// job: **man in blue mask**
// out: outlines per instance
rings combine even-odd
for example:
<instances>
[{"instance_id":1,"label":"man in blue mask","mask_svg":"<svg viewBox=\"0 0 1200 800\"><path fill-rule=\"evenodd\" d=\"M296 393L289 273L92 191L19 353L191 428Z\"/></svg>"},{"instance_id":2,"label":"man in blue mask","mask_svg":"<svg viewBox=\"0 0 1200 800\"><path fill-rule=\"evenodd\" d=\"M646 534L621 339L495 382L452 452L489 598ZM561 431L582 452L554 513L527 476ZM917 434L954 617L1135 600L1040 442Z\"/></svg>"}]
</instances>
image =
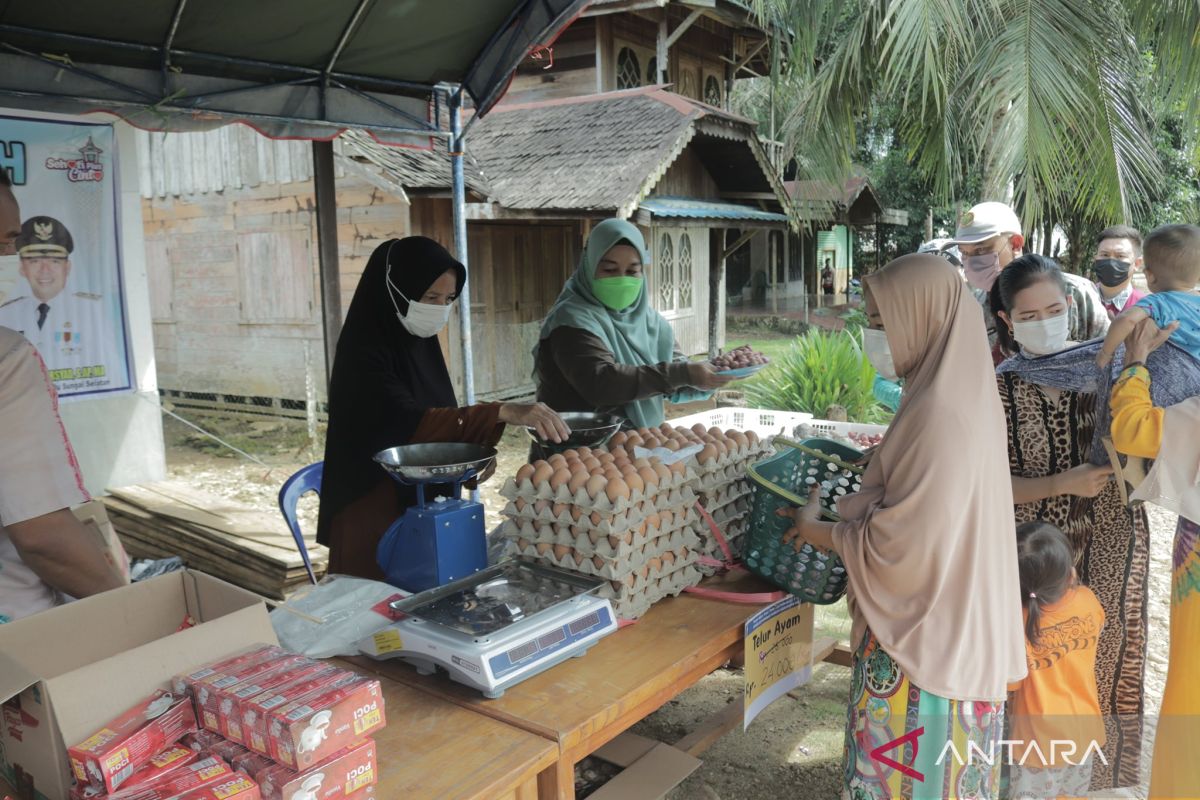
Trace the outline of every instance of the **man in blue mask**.
<instances>
[{"instance_id":1,"label":"man in blue mask","mask_svg":"<svg viewBox=\"0 0 1200 800\"><path fill-rule=\"evenodd\" d=\"M996 320L990 309L988 295L1002 269L1023 253L1024 237L1020 232L1021 222L1010 206L997 202L984 202L974 206L961 217L952 244L958 247L962 263L962 274L983 309L990 342L996 347ZM1102 337L1109 327L1109 319L1095 285L1086 278L1064 272L1071 301L1069 312L1070 340L1080 342ZM993 351L998 362L1003 354Z\"/></svg>"}]
</instances>

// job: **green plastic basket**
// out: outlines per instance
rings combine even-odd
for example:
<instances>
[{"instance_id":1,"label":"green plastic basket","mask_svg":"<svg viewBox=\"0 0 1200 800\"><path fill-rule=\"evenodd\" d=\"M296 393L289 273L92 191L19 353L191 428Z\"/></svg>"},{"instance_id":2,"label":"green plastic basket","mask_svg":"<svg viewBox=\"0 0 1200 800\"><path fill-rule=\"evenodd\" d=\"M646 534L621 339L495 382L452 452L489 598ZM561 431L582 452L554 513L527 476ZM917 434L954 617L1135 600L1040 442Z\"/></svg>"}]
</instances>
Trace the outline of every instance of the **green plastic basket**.
<instances>
[{"instance_id":1,"label":"green plastic basket","mask_svg":"<svg viewBox=\"0 0 1200 800\"><path fill-rule=\"evenodd\" d=\"M838 520L834 507L837 497L856 491L855 478L861 474L861 469L853 464L863 455L861 451L834 441L823 439L807 439L799 444L778 436L774 441L779 452L771 458L749 467L753 503L743 560L749 570L805 601L822 605L834 603L844 595L847 587L847 575L842 561L835 553L818 548L806 542L797 552L791 544L782 542L782 536L791 525L788 518L776 516L777 509L807 505L811 478L818 483L833 483L834 491L822 498L823 517Z\"/></svg>"}]
</instances>

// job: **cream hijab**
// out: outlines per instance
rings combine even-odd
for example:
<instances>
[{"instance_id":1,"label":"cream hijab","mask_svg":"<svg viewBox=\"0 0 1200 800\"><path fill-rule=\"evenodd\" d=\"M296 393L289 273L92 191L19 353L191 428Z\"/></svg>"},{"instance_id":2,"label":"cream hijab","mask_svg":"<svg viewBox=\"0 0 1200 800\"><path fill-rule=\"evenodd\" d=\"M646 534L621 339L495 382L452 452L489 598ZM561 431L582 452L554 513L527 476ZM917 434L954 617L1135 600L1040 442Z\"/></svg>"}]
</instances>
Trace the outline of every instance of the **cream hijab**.
<instances>
[{"instance_id":1,"label":"cream hijab","mask_svg":"<svg viewBox=\"0 0 1200 800\"><path fill-rule=\"evenodd\" d=\"M1006 428L979 306L953 268L935 255L912 255L898 259L864 281L879 308L897 373L906 380L903 401L885 439L866 470L861 491L840 501L833 541L848 571L855 648L868 627L917 688L948 699L994 701L1005 699L1008 683L1025 677L1026 666Z\"/></svg>"}]
</instances>

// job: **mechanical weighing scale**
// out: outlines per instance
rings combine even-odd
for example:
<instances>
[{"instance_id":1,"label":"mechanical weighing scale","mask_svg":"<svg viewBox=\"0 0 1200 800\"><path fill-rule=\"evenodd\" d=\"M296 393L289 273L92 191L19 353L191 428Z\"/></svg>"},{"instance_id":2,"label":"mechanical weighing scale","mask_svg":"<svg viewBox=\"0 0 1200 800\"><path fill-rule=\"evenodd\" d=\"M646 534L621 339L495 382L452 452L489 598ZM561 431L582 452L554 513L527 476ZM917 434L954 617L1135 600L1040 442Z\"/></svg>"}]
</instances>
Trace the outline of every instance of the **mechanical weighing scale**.
<instances>
[{"instance_id":1,"label":"mechanical weighing scale","mask_svg":"<svg viewBox=\"0 0 1200 800\"><path fill-rule=\"evenodd\" d=\"M488 566L484 507L480 502L461 499L461 485L480 476L492 465L496 456L495 448L463 443L433 443L390 448L375 454L374 459L398 483L415 488L418 501L384 532L377 549L377 561L388 582L409 592L420 592L472 574ZM437 497L427 503L426 488L437 484L453 486L451 497Z\"/></svg>"},{"instance_id":2,"label":"mechanical weighing scale","mask_svg":"<svg viewBox=\"0 0 1200 800\"><path fill-rule=\"evenodd\" d=\"M390 607L403 615L396 623L359 643L361 651L377 659L400 658L416 666L420 674L431 674L440 666L453 680L481 691L486 698L499 698L507 688L572 657L582 656L596 641L618 628L610 602L592 593L606 581L521 558L506 561L446 585L393 602Z\"/></svg>"}]
</instances>

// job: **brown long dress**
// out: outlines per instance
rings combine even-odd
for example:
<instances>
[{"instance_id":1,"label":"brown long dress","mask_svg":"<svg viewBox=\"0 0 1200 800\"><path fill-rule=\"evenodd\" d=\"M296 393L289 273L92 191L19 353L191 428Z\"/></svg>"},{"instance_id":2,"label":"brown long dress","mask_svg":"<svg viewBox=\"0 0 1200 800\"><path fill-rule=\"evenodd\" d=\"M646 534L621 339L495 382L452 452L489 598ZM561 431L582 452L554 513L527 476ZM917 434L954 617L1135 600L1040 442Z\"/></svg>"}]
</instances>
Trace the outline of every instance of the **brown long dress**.
<instances>
[{"instance_id":1,"label":"brown long dress","mask_svg":"<svg viewBox=\"0 0 1200 800\"><path fill-rule=\"evenodd\" d=\"M1096 498L1062 495L1015 507L1017 523L1040 519L1052 523L1064 531L1074 548L1079 579L1098 596L1107 619L1099 639L1096 666L1100 706L1106 722L1105 764L1094 760L1092 790L1137 785L1140 779L1144 672L1146 663L1149 548L1149 520L1144 509L1131 510L1121 503L1116 484L1110 482ZM1011 373L997 377L1008 425L1010 467L1014 476L1039 479L1084 464L1095 432L1097 397L1093 394L1062 391L1056 401L1044 389Z\"/></svg>"}]
</instances>

